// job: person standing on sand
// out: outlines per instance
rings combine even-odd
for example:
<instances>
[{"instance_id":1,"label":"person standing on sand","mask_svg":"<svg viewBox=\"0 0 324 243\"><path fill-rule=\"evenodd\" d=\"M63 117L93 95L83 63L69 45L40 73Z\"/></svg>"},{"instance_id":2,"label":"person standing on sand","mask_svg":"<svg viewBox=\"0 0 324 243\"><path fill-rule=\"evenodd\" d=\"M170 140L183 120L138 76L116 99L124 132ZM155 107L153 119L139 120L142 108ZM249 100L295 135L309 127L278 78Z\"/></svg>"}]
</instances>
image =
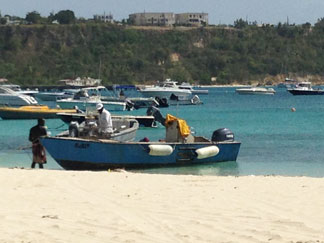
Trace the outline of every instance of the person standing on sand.
<instances>
[{"instance_id":1,"label":"person standing on sand","mask_svg":"<svg viewBox=\"0 0 324 243\"><path fill-rule=\"evenodd\" d=\"M41 136L45 136L47 135L47 131L45 125L45 120L41 118L39 119L38 120L38 124L30 129L29 137L29 141L33 142L32 143L32 147L33 159L31 166L31 168L35 168L36 163L40 164L39 165L39 168L43 168L43 164L47 163L45 149L40 143L39 139Z\"/></svg>"}]
</instances>

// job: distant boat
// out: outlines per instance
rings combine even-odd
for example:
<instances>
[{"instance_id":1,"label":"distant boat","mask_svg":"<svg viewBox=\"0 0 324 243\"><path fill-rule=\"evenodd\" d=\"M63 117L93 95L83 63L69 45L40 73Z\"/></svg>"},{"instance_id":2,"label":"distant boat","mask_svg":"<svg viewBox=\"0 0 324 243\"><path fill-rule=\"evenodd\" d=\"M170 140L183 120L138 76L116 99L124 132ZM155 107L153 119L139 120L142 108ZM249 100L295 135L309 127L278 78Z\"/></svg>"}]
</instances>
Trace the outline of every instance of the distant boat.
<instances>
[{"instance_id":1,"label":"distant boat","mask_svg":"<svg viewBox=\"0 0 324 243\"><path fill-rule=\"evenodd\" d=\"M27 105L34 105L38 104L34 97L27 95L21 94L7 87L0 86L0 106L13 106L15 107Z\"/></svg>"},{"instance_id":2,"label":"distant boat","mask_svg":"<svg viewBox=\"0 0 324 243\"><path fill-rule=\"evenodd\" d=\"M73 96L73 98L60 99L56 101L60 108L65 109L72 109L76 107L81 110L84 111L89 108L94 108L98 103L102 103L107 110L112 111L122 111L126 109L126 102L124 102L102 101L99 96L89 96L86 90L82 90L77 93Z\"/></svg>"},{"instance_id":3,"label":"distant boat","mask_svg":"<svg viewBox=\"0 0 324 243\"><path fill-rule=\"evenodd\" d=\"M312 86L311 82L300 82L294 87L287 89L291 94L296 95L324 95L324 90L322 89L313 89Z\"/></svg>"},{"instance_id":4,"label":"distant boat","mask_svg":"<svg viewBox=\"0 0 324 243\"><path fill-rule=\"evenodd\" d=\"M247 95L274 95L276 91L272 88L256 87L253 87L249 88L242 88L236 89L236 91L238 94Z\"/></svg>"},{"instance_id":5,"label":"distant boat","mask_svg":"<svg viewBox=\"0 0 324 243\"><path fill-rule=\"evenodd\" d=\"M161 82L156 85L152 87L147 87L139 89L139 92L145 97L155 97L159 102L160 100L169 105L193 105L202 104L199 97L197 95L193 95L191 90L185 88L185 89L178 86L176 81L173 81L169 79L164 80L166 81Z\"/></svg>"},{"instance_id":6,"label":"distant boat","mask_svg":"<svg viewBox=\"0 0 324 243\"><path fill-rule=\"evenodd\" d=\"M3 87L8 88L20 94L26 95L30 95L33 96L38 93L38 90L22 90L20 85L14 84L3 84L1 85L0 86Z\"/></svg>"},{"instance_id":7,"label":"distant boat","mask_svg":"<svg viewBox=\"0 0 324 243\"><path fill-rule=\"evenodd\" d=\"M139 124L139 126L148 127L156 127L156 125L155 118L152 116L130 116L126 115L120 116L112 115L112 118L118 118L133 119L137 120ZM61 119L64 122L68 124L69 124L72 122L77 122L80 124L86 120L86 113L72 113L60 112L62 113L57 113L57 117Z\"/></svg>"},{"instance_id":8,"label":"distant boat","mask_svg":"<svg viewBox=\"0 0 324 243\"><path fill-rule=\"evenodd\" d=\"M189 99L186 97L177 97L177 96L172 94L168 101L167 101L169 105L199 105L204 103L200 100L200 99L198 95L191 96L193 97Z\"/></svg>"},{"instance_id":9,"label":"distant boat","mask_svg":"<svg viewBox=\"0 0 324 243\"><path fill-rule=\"evenodd\" d=\"M78 87L82 87L93 86L100 85L102 80L100 79L96 79L89 77L84 77L82 78L78 77L75 79L65 79L58 81L61 83L62 83L67 86Z\"/></svg>"},{"instance_id":10,"label":"distant boat","mask_svg":"<svg viewBox=\"0 0 324 243\"><path fill-rule=\"evenodd\" d=\"M157 97L161 99L165 98L168 99L173 95L179 97L179 99L183 100L187 99L187 100L191 99L192 95L192 91L185 89L181 89L177 86L177 82L176 81L172 81L168 78L166 81L158 83L158 84L152 87L146 87L139 90L140 93L145 97Z\"/></svg>"},{"instance_id":11,"label":"distant boat","mask_svg":"<svg viewBox=\"0 0 324 243\"><path fill-rule=\"evenodd\" d=\"M280 88L287 88L287 89L291 88L297 84L299 82L293 79L287 78L285 78L285 81L278 84L277 87Z\"/></svg>"},{"instance_id":12,"label":"distant boat","mask_svg":"<svg viewBox=\"0 0 324 243\"><path fill-rule=\"evenodd\" d=\"M190 83L184 82L179 85L177 86L181 89L186 89L191 91L193 95L198 94L207 94L210 92L206 89L207 90L201 89L194 89L192 85Z\"/></svg>"},{"instance_id":13,"label":"distant boat","mask_svg":"<svg viewBox=\"0 0 324 243\"><path fill-rule=\"evenodd\" d=\"M133 107L137 109L140 108L147 108L153 105L153 106L157 106L160 104L152 97L127 97L119 95L118 96L114 90L112 90L112 91L103 86L94 86L96 87L91 87L83 88L82 90L86 91L89 95L90 96L99 96L102 101L115 102L126 102L127 104L128 105Z\"/></svg>"},{"instance_id":14,"label":"distant boat","mask_svg":"<svg viewBox=\"0 0 324 243\"><path fill-rule=\"evenodd\" d=\"M48 106L40 105L35 105L31 106L11 107L0 107L0 117L3 119L34 119L43 118L45 119L58 118L57 113L62 112L76 113L77 111L74 109L69 109L49 108Z\"/></svg>"},{"instance_id":15,"label":"distant boat","mask_svg":"<svg viewBox=\"0 0 324 243\"><path fill-rule=\"evenodd\" d=\"M73 97L74 93L62 91L63 92L39 92L34 94L34 97L43 101L56 101L58 99L64 99Z\"/></svg>"}]
</instances>

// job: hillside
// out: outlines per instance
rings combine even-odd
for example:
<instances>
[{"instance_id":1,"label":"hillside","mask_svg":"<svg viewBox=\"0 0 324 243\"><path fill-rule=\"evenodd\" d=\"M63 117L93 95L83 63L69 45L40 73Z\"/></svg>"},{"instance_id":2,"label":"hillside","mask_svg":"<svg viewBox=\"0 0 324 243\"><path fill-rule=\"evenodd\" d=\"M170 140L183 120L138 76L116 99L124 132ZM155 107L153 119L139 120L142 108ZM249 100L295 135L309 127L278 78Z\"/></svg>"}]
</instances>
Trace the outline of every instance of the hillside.
<instances>
[{"instance_id":1,"label":"hillside","mask_svg":"<svg viewBox=\"0 0 324 243\"><path fill-rule=\"evenodd\" d=\"M103 79L103 84L124 83L143 84L165 79L169 77L181 81L199 82L201 84L210 84L212 79L214 84L247 84L257 82L263 83L280 82L285 76L296 77L310 77L321 83L324 69L324 29L321 22L313 27L307 24L300 26L291 26L285 25L257 27L253 25L241 26L235 28L221 27L195 28L138 28L93 23L68 25L42 25L0 26L0 77L7 78L11 82L21 84L52 84L61 79L87 76Z\"/></svg>"}]
</instances>

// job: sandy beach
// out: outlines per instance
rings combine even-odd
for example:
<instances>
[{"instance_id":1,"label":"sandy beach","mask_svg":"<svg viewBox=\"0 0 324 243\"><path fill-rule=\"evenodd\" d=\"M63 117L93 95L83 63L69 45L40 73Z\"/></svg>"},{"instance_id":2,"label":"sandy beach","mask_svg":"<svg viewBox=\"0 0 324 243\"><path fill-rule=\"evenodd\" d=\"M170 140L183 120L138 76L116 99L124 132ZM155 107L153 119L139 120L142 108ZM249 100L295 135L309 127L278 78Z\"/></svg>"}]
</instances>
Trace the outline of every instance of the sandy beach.
<instances>
[{"instance_id":1,"label":"sandy beach","mask_svg":"<svg viewBox=\"0 0 324 243\"><path fill-rule=\"evenodd\" d=\"M0 201L0 242L297 242L324 242L324 179L320 178L265 176L223 177L213 176L168 175L143 174L127 172L87 172L48 170L12 169L0 169L1 196Z\"/></svg>"}]
</instances>

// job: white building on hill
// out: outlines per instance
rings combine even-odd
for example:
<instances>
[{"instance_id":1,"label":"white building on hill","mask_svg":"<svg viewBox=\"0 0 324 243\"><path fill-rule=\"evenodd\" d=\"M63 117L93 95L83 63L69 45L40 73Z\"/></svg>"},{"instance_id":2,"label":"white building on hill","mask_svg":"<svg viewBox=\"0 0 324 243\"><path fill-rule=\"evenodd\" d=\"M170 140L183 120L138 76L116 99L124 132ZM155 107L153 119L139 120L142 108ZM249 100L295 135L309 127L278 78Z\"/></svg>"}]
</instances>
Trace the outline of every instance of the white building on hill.
<instances>
[{"instance_id":1,"label":"white building on hill","mask_svg":"<svg viewBox=\"0 0 324 243\"><path fill-rule=\"evenodd\" d=\"M100 21L103 22L113 23L114 22L113 17L113 15L112 14L108 14L104 13L103 15L99 15L99 14L94 15L94 20Z\"/></svg>"},{"instance_id":2,"label":"white building on hill","mask_svg":"<svg viewBox=\"0 0 324 243\"><path fill-rule=\"evenodd\" d=\"M208 25L208 13L186 13L176 14L169 12L145 12L141 13L135 13L129 15L129 22L134 25L141 26L171 26L175 24L179 25L188 26L204 26Z\"/></svg>"}]
</instances>

